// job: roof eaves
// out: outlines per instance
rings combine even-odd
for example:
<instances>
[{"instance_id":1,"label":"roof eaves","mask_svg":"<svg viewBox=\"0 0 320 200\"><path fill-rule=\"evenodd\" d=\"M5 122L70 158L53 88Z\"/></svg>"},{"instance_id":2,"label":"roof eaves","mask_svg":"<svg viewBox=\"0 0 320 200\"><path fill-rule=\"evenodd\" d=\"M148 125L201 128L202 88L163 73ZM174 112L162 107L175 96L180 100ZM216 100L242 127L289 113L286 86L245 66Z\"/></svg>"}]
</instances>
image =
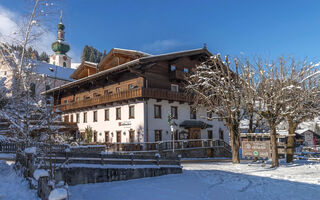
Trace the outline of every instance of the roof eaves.
<instances>
[{"instance_id":1,"label":"roof eaves","mask_svg":"<svg viewBox=\"0 0 320 200\"><path fill-rule=\"evenodd\" d=\"M120 65L97 73L72 82L68 83L41 93L42 95L51 93L57 90L64 89L77 84L80 83L88 81L95 78L100 77L107 74L114 72L118 70L124 69L130 67L130 66L138 64L140 61L139 59L135 59L137 60L130 61L126 63Z\"/></svg>"}]
</instances>

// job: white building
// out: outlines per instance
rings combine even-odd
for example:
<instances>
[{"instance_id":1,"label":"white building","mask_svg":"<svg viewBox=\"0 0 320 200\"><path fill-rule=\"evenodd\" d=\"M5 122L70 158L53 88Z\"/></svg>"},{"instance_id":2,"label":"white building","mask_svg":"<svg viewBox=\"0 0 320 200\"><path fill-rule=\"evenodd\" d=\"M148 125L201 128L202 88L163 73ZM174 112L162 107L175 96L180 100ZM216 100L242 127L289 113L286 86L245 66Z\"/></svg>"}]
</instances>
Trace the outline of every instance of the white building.
<instances>
[{"instance_id":1,"label":"white building","mask_svg":"<svg viewBox=\"0 0 320 200\"><path fill-rule=\"evenodd\" d=\"M192 107L192 100L186 93L184 88L186 75L198 64L212 54L205 48L153 56L139 51L119 49L112 49L97 66L93 63L83 62L71 77L77 80L48 91L47 94L53 95L57 103L54 107L63 110L63 120L69 122L77 122L79 130L84 135L87 127L91 127L94 133L92 141L100 143L124 143L153 142L171 140L172 137L168 121L169 112L176 127L175 139L219 139L229 142L229 134L223 122L218 120L207 120L207 115L210 115L205 108L196 108L196 112ZM59 90L60 96L56 95Z\"/></svg>"}]
</instances>

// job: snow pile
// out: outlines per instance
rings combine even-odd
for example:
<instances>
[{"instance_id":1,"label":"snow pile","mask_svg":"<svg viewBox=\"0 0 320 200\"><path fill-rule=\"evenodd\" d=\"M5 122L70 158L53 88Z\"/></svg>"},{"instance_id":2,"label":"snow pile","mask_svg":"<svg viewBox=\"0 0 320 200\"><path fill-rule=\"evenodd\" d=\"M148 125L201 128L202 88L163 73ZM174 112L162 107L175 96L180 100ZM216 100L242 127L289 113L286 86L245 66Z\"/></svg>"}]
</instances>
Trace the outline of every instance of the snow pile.
<instances>
[{"instance_id":1,"label":"snow pile","mask_svg":"<svg viewBox=\"0 0 320 200\"><path fill-rule=\"evenodd\" d=\"M28 154L36 154L36 147L29 147L25 149L24 152Z\"/></svg>"},{"instance_id":2,"label":"snow pile","mask_svg":"<svg viewBox=\"0 0 320 200\"><path fill-rule=\"evenodd\" d=\"M53 190L52 190L50 194L48 199L51 200L62 200L67 198L67 193L66 189L62 188L57 188Z\"/></svg>"},{"instance_id":3,"label":"snow pile","mask_svg":"<svg viewBox=\"0 0 320 200\"><path fill-rule=\"evenodd\" d=\"M48 177L49 175L48 171L43 169L38 169L34 171L33 176L36 180L39 180L40 177Z\"/></svg>"},{"instance_id":4,"label":"snow pile","mask_svg":"<svg viewBox=\"0 0 320 200\"><path fill-rule=\"evenodd\" d=\"M13 165L9 166L5 161L0 161L0 199L7 200L33 200L38 199L36 190L31 190L29 187L29 183L22 176L18 176L13 168Z\"/></svg>"},{"instance_id":5,"label":"snow pile","mask_svg":"<svg viewBox=\"0 0 320 200\"><path fill-rule=\"evenodd\" d=\"M304 161L295 161L295 164L285 165L284 163L278 168L270 168L270 164L259 163L255 164L250 163L236 164L218 162L186 164L183 165L184 170L182 174L176 174L147 178L124 181L119 181L103 183L77 185L69 187L71 196L75 199L90 199L101 200L105 199L130 200L150 199L155 200L201 200L205 199L226 200L232 200L237 199L241 200L288 199L292 200L299 199L319 199L320 191L320 163Z\"/></svg>"}]
</instances>

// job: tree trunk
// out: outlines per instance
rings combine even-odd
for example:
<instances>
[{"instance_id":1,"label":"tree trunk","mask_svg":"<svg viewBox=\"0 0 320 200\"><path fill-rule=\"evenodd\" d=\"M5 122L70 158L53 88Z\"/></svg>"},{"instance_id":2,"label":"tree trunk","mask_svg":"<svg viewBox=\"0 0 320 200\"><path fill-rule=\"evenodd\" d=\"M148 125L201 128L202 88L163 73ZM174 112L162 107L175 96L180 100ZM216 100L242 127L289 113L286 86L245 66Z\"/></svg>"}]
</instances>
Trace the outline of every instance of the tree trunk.
<instances>
[{"instance_id":1,"label":"tree trunk","mask_svg":"<svg viewBox=\"0 0 320 200\"><path fill-rule=\"evenodd\" d=\"M293 123L288 120L289 122L289 133L287 142L286 153L286 161L287 163L291 163L293 162L294 148L295 132L295 128Z\"/></svg>"},{"instance_id":2,"label":"tree trunk","mask_svg":"<svg viewBox=\"0 0 320 200\"><path fill-rule=\"evenodd\" d=\"M238 130L239 126L236 124L234 124L229 126L230 134L231 143L232 153L232 163L235 164L240 163L240 159L239 152L240 145L239 128Z\"/></svg>"},{"instance_id":3,"label":"tree trunk","mask_svg":"<svg viewBox=\"0 0 320 200\"><path fill-rule=\"evenodd\" d=\"M272 160L272 167L277 167L279 166L278 151L277 141L276 130L276 126L274 125L270 125L270 142L271 146Z\"/></svg>"}]
</instances>

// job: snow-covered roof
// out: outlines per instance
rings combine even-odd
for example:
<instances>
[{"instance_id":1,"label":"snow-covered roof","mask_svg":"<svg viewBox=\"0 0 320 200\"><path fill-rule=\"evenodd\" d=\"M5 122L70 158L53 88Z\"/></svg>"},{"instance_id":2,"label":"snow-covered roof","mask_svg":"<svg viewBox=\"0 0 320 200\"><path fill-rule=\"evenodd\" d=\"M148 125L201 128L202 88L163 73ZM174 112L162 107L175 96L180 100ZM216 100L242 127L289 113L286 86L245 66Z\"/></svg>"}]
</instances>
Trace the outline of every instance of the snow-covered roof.
<instances>
[{"instance_id":1,"label":"snow-covered roof","mask_svg":"<svg viewBox=\"0 0 320 200\"><path fill-rule=\"evenodd\" d=\"M79 68L77 67L82 63L71 63L71 68L75 69Z\"/></svg>"},{"instance_id":2,"label":"snow-covered roof","mask_svg":"<svg viewBox=\"0 0 320 200\"><path fill-rule=\"evenodd\" d=\"M142 54L146 56L150 56L152 55L141 51L140 51L128 49L118 48L113 48L114 50L125 51L135 53Z\"/></svg>"},{"instance_id":3,"label":"snow-covered roof","mask_svg":"<svg viewBox=\"0 0 320 200\"><path fill-rule=\"evenodd\" d=\"M47 76L51 78L55 78L68 81L72 81L74 80L70 78L71 74L73 74L75 70L75 69L63 67L55 65L49 64L48 63L34 60L31 61L31 62L33 66L32 69L32 71L38 74L42 74Z\"/></svg>"},{"instance_id":4,"label":"snow-covered roof","mask_svg":"<svg viewBox=\"0 0 320 200\"><path fill-rule=\"evenodd\" d=\"M162 54L154 56L150 56L138 58L134 60L124 63L106 70L101 71L99 72L80 79L72 82L73 83L67 83L61 86L54 88L42 93L43 94L48 94L53 92L54 91L64 89L80 83L88 81L105 75L111 73L122 70L124 70L136 65L149 63L163 60L168 59L172 59L178 57L195 55L200 54L212 55L207 49L201 48L202 49L197 49L182 51L169 53L167 54ZM103 62L102 60L99 64Z\"/></svg>"}]
</instances>

